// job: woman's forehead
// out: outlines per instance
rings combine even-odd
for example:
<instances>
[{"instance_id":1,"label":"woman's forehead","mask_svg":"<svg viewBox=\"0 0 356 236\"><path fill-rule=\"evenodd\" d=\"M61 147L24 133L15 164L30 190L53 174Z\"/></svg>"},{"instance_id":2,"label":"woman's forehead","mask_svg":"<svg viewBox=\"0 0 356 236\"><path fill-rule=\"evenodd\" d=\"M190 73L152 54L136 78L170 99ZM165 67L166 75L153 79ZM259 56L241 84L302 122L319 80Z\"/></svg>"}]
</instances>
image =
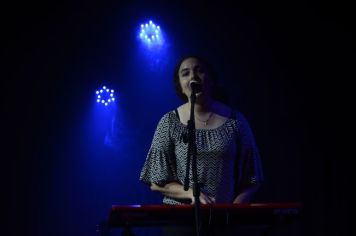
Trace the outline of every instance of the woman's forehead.
<instances>
[{"instance_id":1,"label":"woman's forehead","mask_svg":"<svg viewBox=\"0 0 356 236\"><path fill-rule=\"evenodd\" d=\"M193 68L197 66L204 66L204 65L199 59L192 57L190 58L188 58L184 60L181 64L180 69L181 70L188 68Z\"/></svg>"}]
</instances>

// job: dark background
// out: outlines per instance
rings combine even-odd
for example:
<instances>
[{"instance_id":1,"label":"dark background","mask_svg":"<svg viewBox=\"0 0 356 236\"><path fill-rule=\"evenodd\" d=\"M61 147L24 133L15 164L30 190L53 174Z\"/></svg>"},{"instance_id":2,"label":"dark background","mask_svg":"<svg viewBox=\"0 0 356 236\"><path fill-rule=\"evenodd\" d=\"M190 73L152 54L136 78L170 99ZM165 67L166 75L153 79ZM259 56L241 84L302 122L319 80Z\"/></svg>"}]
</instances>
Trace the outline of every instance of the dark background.
<instances>
[{"instance_id":1,"label":"dark background","mask_svg":"<svg viewBox=\"0 0 356 236\"><path fill-rule=\"evenodd\" d=\"M230 96L231 105L240 109L250 121L261 153L266 181L256 198L257 202L304 202L306 211L303 223L303 234L326 235L346 235L348 231L348 191L351 168L349 164L350 154L344 152L348 146L342 130L348 131L346 120L352 110L349 81L354 78L350 67L354 64L353 47L354 28L351 7L344 2L330 3L312 1L255 3L221 3L210 4L199 2L163 3L63 2L19 2L4 6L2 16L3 54L2 99L2 176L6 223L11 231L10 235L95 235L95 223L106 217L111 204L160 204L160 196L151 192L137 180L157 122L160 116L180 103L175 97L171 81L174 64L180 56L191 53L203 55L215 65L222 84ZM104 134L97 123L92 92L103 83L107 83L122 92L121 115L118 126L122 127L118 144L113 148L103 144ZM158 65L152 66L141 54L135 36L135 28L150 17L160 22L168 37L170 48Z\"/></svg>"}]
</instances>

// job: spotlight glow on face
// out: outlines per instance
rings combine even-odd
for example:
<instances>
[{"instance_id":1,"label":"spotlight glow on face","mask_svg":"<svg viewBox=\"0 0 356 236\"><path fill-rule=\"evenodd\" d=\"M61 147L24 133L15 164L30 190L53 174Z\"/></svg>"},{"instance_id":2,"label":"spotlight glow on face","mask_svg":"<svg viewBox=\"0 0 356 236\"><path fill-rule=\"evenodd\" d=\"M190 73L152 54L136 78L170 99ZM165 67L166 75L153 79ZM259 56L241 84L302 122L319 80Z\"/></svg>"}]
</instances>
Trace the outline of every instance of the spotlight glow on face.
<instances>
[{"instance_id":1,"label":"spotlight glow on face","mask_svg":"<svg viewBox=\"0 0 356 236\"><path fill-rule=\"evenodd\" d=\"M96 96L96 99L97 103L100 103L104 105L104 106L108 106L109 104L114 102L115 100L114 90L112 89L110 89L105 86L103 86L103 87L99 89L95 92Z\"/></svg>"},{"instance_id":2,"label":"spotlight glow on face","mask_svg":"<svg viewBox=\"0 0 356 236\"><path fill-rule=\"evenodd\" d=\"M147 45L148 46L153 46L162 45L164 41L162 31L159 25L155 24L151 19L148 23L141 24L139 28L139 37L143 43Z\"/></svg>"}]
</instances>

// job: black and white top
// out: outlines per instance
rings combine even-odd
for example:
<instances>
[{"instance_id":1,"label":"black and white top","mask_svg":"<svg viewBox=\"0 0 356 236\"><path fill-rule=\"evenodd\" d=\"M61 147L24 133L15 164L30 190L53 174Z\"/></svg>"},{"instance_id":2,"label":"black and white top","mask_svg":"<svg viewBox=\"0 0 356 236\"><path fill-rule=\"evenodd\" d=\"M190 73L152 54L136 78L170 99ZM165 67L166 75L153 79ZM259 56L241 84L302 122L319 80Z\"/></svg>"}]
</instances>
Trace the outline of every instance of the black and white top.
<instances>
[{"instance_id":1,"label":"black and white top","mask_svg":"<svg viewBox=\"0 0 356 236\"><path fill-rule=\"evenodd\" d=\"M231 117L227 119L225 123L218 127L213 129L196 129L197 156L198 182L201 183L201 191L208 196L215 197L217 203L232 203L234 199L241 190L246 187L261 182L263 179L260 158L252 132L246 119L240 112L232 112ZM162 186L167 183L174 181L183 184L186 173L187 148L188 144L183 141L183 137L188 131L187 126L180 122L177 111L170 111L163 116L159 122L154 135L152 143L140 175L140 180L147 184L154 183ZM183 200L164 197L163 203L168 204L184 204ZM192 172L190 169L190 188L193 184Z\"/></svg>"}]
</instances>

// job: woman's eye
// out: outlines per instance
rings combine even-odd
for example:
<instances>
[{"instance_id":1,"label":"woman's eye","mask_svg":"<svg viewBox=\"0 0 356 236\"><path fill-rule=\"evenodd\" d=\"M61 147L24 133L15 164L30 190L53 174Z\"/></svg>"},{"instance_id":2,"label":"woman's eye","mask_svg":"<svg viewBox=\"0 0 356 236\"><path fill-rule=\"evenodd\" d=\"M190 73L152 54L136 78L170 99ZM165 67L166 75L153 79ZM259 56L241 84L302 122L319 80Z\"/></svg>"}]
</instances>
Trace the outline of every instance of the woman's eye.
<instances>
[{"instance_id":1,"label":"woman's eye","mask_svg":"<svg viewBox=\"0 0 356 236\"><path fill-rule=\"evenodd\" d=\"M205 70L201 68L201 69L198 70L198 73L203 74L205 73Z\"/></svg>"}]
</instances>

